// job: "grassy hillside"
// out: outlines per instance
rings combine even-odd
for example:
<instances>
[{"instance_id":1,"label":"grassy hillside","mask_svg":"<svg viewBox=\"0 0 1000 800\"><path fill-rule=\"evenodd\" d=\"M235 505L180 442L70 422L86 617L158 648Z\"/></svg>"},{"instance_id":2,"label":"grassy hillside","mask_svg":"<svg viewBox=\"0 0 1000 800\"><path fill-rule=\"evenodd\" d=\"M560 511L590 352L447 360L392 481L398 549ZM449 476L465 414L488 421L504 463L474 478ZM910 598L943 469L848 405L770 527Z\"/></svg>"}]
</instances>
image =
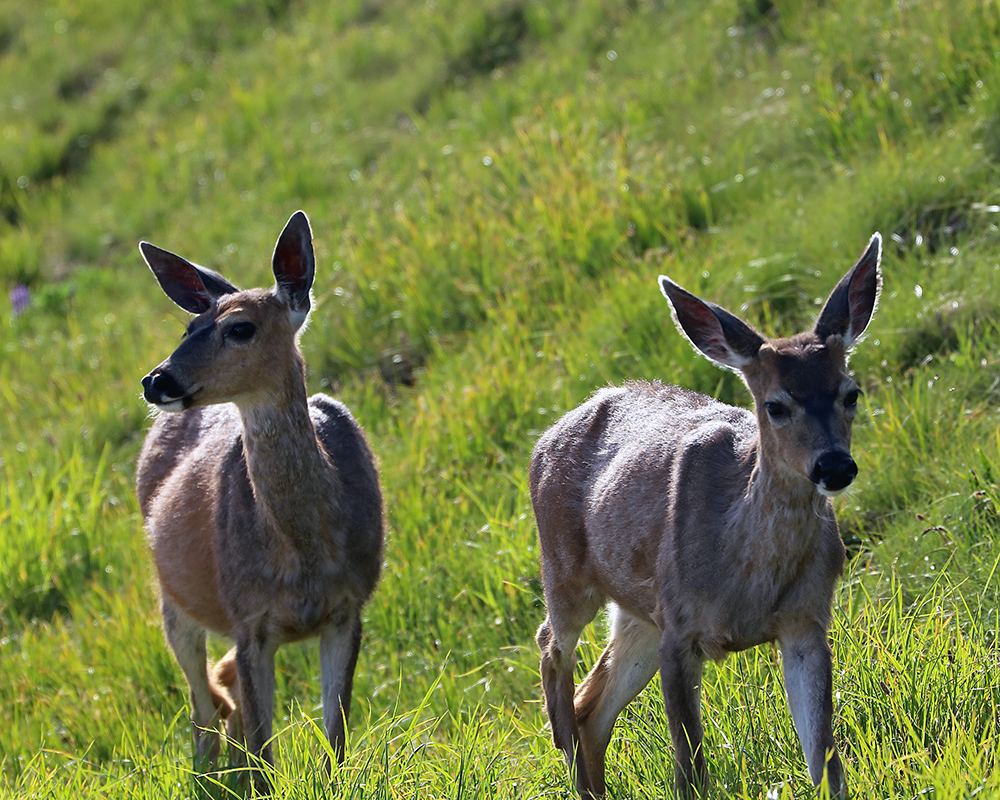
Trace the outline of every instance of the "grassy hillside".
<instances>
[{"instance_id":1,"label":"grassy hillside","mask_svg":"<svg viewBox=\"0 0 1000 800\"><path fill-rule=\"evenodd\" d=\"M0 5L0 289L0 661L0 797L187 797L193 792L186 685L160 633L154 582L133 489L135 459L150 418L138 380L174 348L186 320L157 288L134 246L145 238L251 286L270 282L269 253L285 219L298 207L311 215L318 261L315 312L302 340L311 390L333 392L356 412L380 457L390 520L384 579L367 612L348 759L338 782L348 797L572 797L571 785L548 737L532 633L544 616L526 471L533 440L552 421L608 382L659 377L747 405L743 384L697 356L674 329L654 278L661 272L778 335L800 330L876 229L886 238L882 305L851 363L866 394L854 436L861 477L837 510L852 559L836 600L834 623L836 729L855 796L962 798L1000 793L997 618L1000 554L1000 312L1000 188L1000 10L977 0L616 2L406 0L157 2L16 0ZM763 648L708 667L703 700L711 770L720 797L808 797L808 776L783 699L777 651ZM318 655L311 644L278 652L277 797L321 796ZM615 797L669 797L671 750L656 680L621 719L609 755L609 782ZM593 664L604 636L600 624L581 649L582 665Z\"/></svg>"}]
</instances>

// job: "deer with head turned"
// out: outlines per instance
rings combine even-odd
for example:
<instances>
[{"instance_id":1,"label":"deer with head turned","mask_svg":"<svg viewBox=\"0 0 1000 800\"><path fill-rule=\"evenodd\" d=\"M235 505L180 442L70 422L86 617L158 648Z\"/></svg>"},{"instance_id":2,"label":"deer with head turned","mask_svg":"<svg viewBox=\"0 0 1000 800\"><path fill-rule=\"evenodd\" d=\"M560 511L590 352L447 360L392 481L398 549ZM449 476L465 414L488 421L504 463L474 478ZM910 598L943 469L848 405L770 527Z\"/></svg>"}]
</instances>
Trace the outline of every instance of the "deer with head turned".
<instances>
[{"instance_id":1,"label":"deer with head turned","mask_svg":"<svg viewBox=\"0 0 1000 800\"><path fill-rule=\"evenodd\" d=\"M827 637L834 589L846 556L829 497L846 490L858 473L849 448L859 389L848 373L848 355L873 316L881 286L881 238L876 233L862 256L831 292L811 331L788 338L767 339L733 314L692 294L661 275L659 282L679 329L700 352L719 365L739 372L754 398L754 413L681 388L651 382L604 389L559 420L539 440L531 457L530 490L539 533L547 617L538 630L544 698L555 744L562 751L583 798L605 795L605 755L617 717L659 670L674 753L676 792L683 797L707 784L699 694L704 662L768 642L779 643L788 703L814 785L826 783L833 795L847 798L845 776L832 731L832 656ZM574 691L575 649L583 629L610 600L610 641L585 679Z\"/></svg>"},{"instance_id":2,"label":"deer with head turned","mask_svg":"<svg viewBox=\"0 0 1000 800\"><path fill-rule=\"evenodd\" d=\"M320 393L307 398L304 361L296 340L308 316L315 264L309 220L301 210L292 215L277 240L272 259L274 288L240 290L220 275L143 241L139 251L168 297L194 316L178 349L142 380L145 400L161 411L143 445L137 472L138 495L158 575L165 635L190 686L196 765L210 766L219 752L219 719L228 717L227 728L235 735L241 720L248 753L270 763L276 651L281 644L319 636L324 727L338 760L343 761L352 686L362 635L361 611L376 586L382 561L383 507L376 464L362 429L342 403ZM207 630L232 638L236 645L210 673L206 653ZM255 769L254 784L266 793L266 778Z\"/></svg>"}]
</instances>

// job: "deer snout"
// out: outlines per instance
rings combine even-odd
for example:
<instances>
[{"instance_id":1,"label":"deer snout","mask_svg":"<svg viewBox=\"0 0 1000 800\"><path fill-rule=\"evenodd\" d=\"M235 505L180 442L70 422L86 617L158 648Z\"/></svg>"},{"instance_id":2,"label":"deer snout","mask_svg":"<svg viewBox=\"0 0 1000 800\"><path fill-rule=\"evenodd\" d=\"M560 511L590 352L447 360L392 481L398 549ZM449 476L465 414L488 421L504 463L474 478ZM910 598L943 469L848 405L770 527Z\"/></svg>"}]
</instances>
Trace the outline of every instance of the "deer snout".
<instances>
[{"instance_id":1,"label":"deer snout","mask_svg":"<svg viewBox=\"0 0 1000 800\"><path fill-rule=\"evenodd\" d=\"M849 453L842 451L827 451L818 458L815 463L809 477L822 494L830 496L838 494L849 486L857 476L858 466Z\"/></svg>"},{"instance_id":2,"label":"deer snout","mask_svg":"<svg viewBox=\"0 0 1000 800\"><path fill-rule=\"evenodd\" d=\"M168 411L178 411L191 406L191 398L190 393L186 392L168 372L158 367L143 378L141 382L144 390L143 395L146 401Z\"/></svg>"}]
</instances>

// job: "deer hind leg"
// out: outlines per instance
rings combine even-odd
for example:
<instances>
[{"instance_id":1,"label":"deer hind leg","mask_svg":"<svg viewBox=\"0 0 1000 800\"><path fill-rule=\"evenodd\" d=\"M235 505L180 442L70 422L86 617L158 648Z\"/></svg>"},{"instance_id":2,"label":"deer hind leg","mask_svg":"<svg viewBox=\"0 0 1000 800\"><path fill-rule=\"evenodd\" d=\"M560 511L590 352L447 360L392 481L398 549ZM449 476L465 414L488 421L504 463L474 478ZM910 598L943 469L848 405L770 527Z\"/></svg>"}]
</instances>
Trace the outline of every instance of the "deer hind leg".
<instances>
[{"instance_id":1,"label":"deer hind leg","mask_svg":"<svg viewBox=\"0 0 1000 800\"><path fill-rule=\"evenodd\" d=\"M588 775L596 793L601 794L605 789L605 755L616 719L621 712L651 680L658 667L658 650L661 634L658 628L624 611L616 605L611 605L611 638L595 666L576 690L574 701L581 747Z\"/></svg>"},{"instance_id":2,"label":"deer hind leg","mask_svg":"<svg viewBox=\"0 0 1000 800\"><path fill-rule=\"evenodd\" d=\"M171 600L168 596L164 595L161 605L165 635L184 674L189 686L192 711L192 729L195 748L195 766L198 771L208 771L218 756L220 745L217 724L220 717L228 716L233 707L224 694L219 692L209 679L206 646L206 630Z\"/></svg>"},{"instance_id":3,"label":"deer hind leg","mask_svg":"<svg viewBox=\"0 0 1000 800\"><path fill-rule=\"evenodd\" d=\"M554 743L562 752L572 773L575 769L577 789L583 797L595 797L603 794L603 785L597 786L592 782L580 750L580 736L574 703L574 670L576 663L575 649L583 629L596 615L604 599L595 591L574 587L572 591L558 592L559 596L567 598L568 602L552 602L554 593L547 591L548 615L537 632L536 640L541 651L541 675L543 691Z\"/></svg>"},{"instance_id":4,"label":"deer hind leg","mask_svg":"<svg viewBox=\"0 0 1000 800\"><path fill-rule=\"evenodd\" d=\"M659 652L661 679L669 727L674 747L676 793L678 797L689 797L692 791L705 785L707 776L703 748L703 732L700 707L700 688L703 664L688 644L668 628L664 633L660 643Z\"/></svg>"},{"instance_id":5,"label":"deer hind leg","mask_svg":"<svg viewBox=\"0 0 1000 800\"><path fill-rule=\"evenodd\" d=\"M781 637L780 644L788 705L807 761L812 783L820 790L825 771L831 796L847 800L847 790L843 767L836 749L832 728L832 657L825 630L815 629Z\"/></svg>"},{"instance_id":6,"label":"deer hind leg","mask_svg":"<svg viewBox=\"0 0 1000 800\"><path fill-rule=\"evenodd\" d=\"M349 716L354 675L361 645L362 625L359 613L354 611L349 620L343 624L330 626L321 634L320 647L323 716L324 727L339 764L344 762L346 739L346 724Z\"/></svg>"}]
</instances>

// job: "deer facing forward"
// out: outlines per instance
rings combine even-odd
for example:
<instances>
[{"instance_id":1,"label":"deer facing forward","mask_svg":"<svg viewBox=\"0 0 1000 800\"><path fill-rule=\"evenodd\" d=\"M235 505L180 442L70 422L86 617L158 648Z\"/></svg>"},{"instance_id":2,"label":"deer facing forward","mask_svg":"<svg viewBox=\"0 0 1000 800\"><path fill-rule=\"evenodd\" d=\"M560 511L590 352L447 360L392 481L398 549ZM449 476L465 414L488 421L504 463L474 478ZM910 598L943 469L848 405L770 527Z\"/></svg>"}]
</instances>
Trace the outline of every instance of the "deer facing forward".
<instances>
[{"instance_id":1,"label":"deer facing forward","mask_svg":"<svg viewBox=\"0 0 1000 800\"><path fill-rule=\"evenodd\" d=\"M195 316L175 352L142 380L145 399L163 412L149 431L139 461L137 475L138 496L160 583L165 634L190 687L196 764L209 765L219 752L218 718L241 719L248 752L270 763L274 684L274 655L280 644L319 636L324 727L339 761L343 759L353 679L361 641L361 610L376 586L382 561L383 509L376 464L361 428L344 405L324 395L307 396L297 336L308 315L315 265L309 221L301 210L290 218L275 245L272 261L275 287L241 291L221 276L143 241L140 252L170 300ZM236 644L210 675L206 655L206 630L233 638ZM255 770L254 783L266 792L264 776Z\"/></svg>"},{"instance_id":2,"label":"deer facing forward","mask_svg":"<svg viewBox=\"0 0 1000 800\"><path fill-rule=\"evenodd\" d=\"M860 391L847 372L847 357L872 318L880 289L881 238L875 233L865 253L831 292L811 331L786 339L768 340L737 317L660 277L660 286L671 305L677 326L704 356L741 374L754 399L753 413L674 386L640 383L605 389L555 423L538 441L531 460L530 490L539 533L547 617L538 631L542 685L554 742L562 750L584 798L605 794L605 754L616 718L659 670L674 752L676 788L681 796L706 783L699 695L703 662L774 640L781 649L787 699L814 785L826 779L832 793L845 798L848 790L832 733L832 666L828 635L833 591L846 556L829 498L849 487L858 472L850 453L851 428ZM607 601L612 601L610 640L593 669L574 692L575 649L582 631Z\"/></svg>"}]
</instances>

